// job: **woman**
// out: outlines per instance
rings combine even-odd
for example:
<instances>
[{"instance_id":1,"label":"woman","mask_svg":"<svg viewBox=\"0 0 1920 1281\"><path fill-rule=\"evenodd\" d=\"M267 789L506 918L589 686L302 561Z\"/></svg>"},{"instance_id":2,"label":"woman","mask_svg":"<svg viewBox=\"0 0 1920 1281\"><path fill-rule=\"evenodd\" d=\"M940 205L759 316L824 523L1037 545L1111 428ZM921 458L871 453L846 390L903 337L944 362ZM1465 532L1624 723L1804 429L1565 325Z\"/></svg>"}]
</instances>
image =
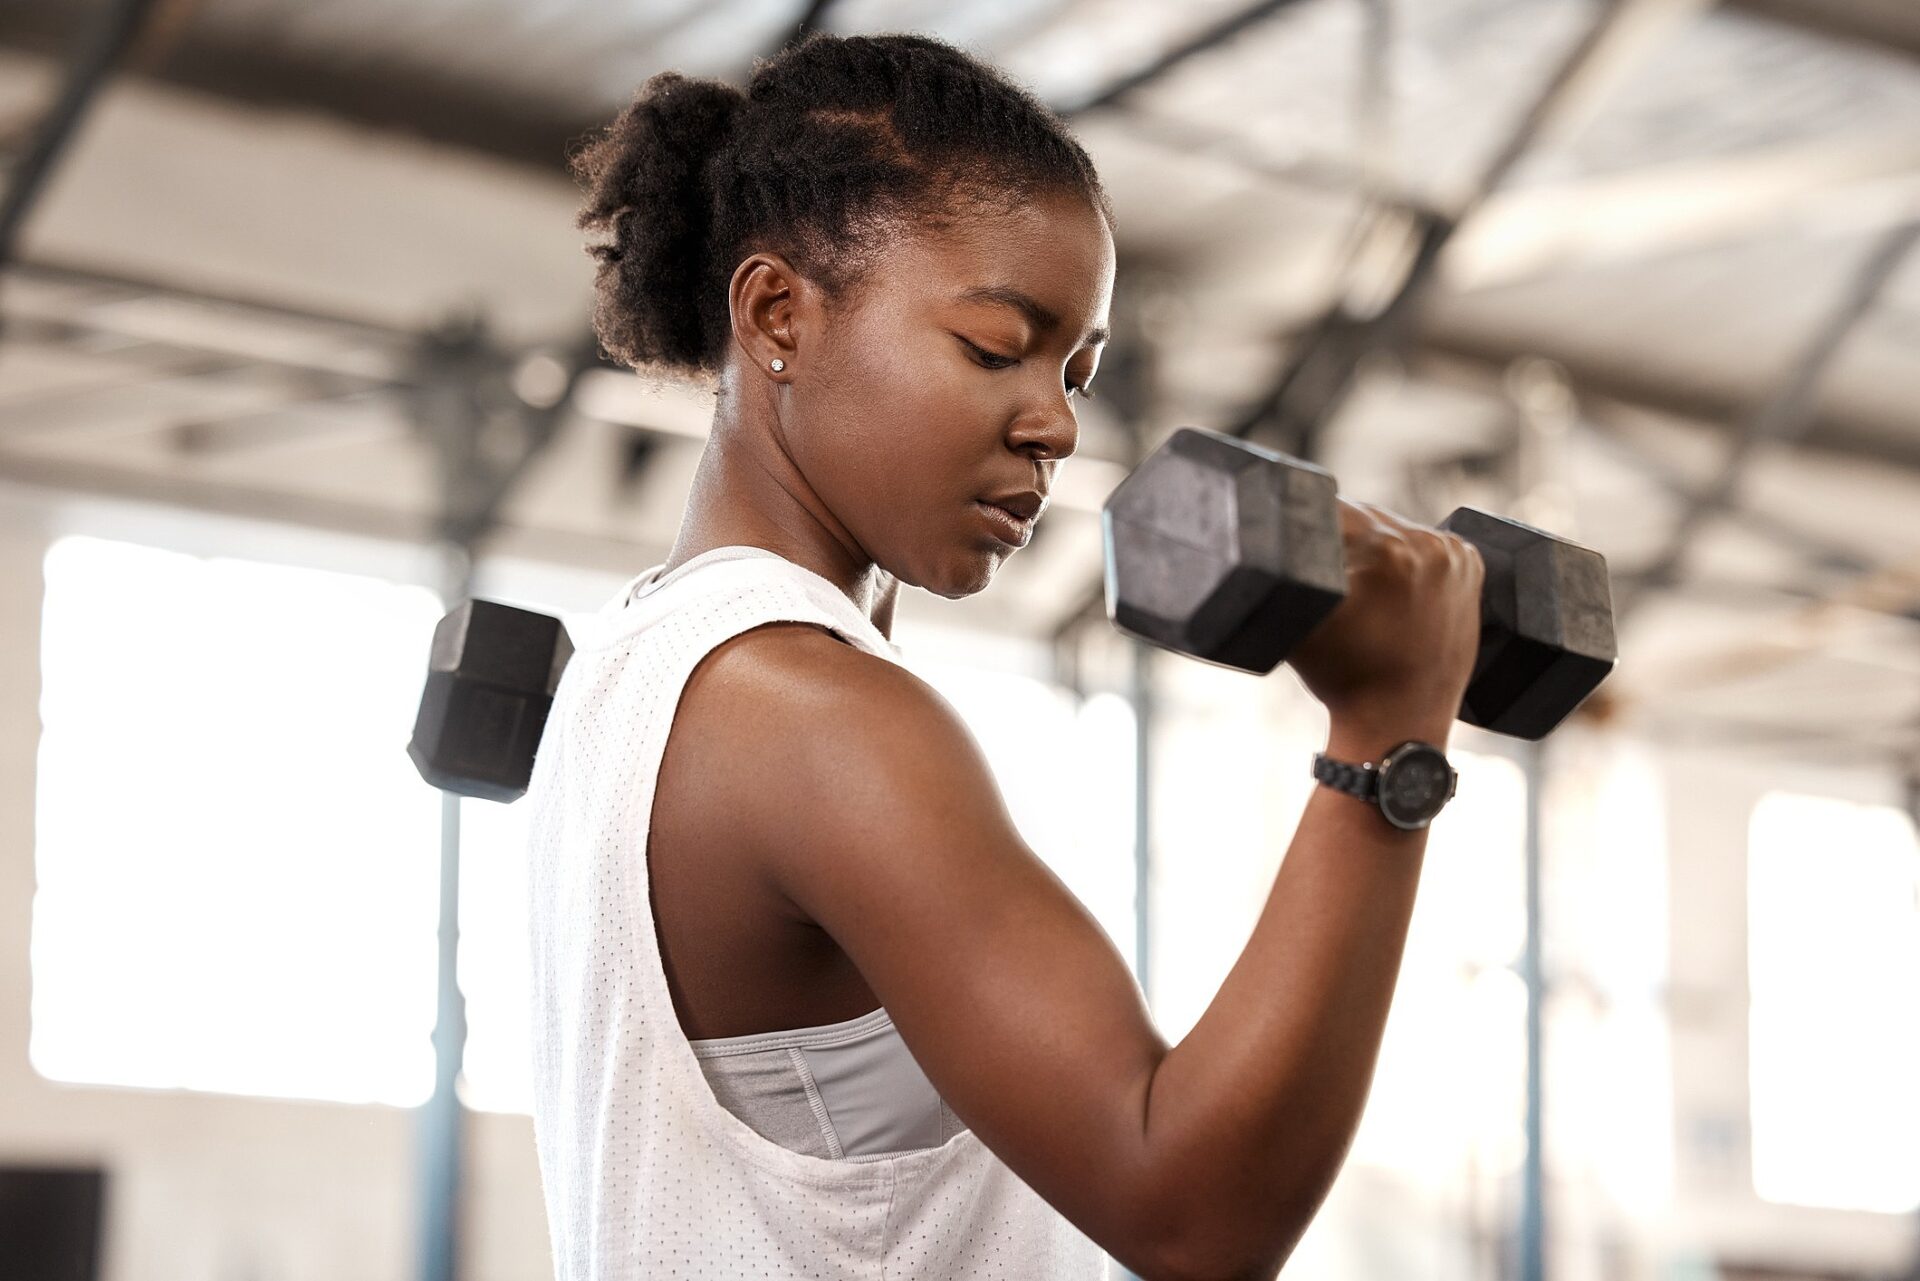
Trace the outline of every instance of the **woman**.
<instances>
[{"instance_id":1,"label":"woman","mask_svg":"<svg viewBox=\"0 0 1920 1281\"><path fill-rule=\"evenodd\" d=\"M1170 1051L1107 936L1014 831L978 748L949 706L899 664L888 634L901 583L953 599L979 591L1027 539L1077 435L1074 404L1096 373L1114 278L1113 213L1086 154L1036 99L959 50L929 38L812 36L758 66L746 91L662 73L574 161L588 194L580 225L600 234L596 329L620 361L714 379L714 423L672 554L580 624L532 780L536 1131L559 1277L1104 1277L1102 1249L1145 1277L1271 1276L1323 1198L1359 1119L1414 899L1425 839L1330 791L1309 803L1260 925L1205 1017ZM1294 660L1303 681L1331 710L1330 754L1367 762L1405 738L1445 744L1477 643L1479 560L1458 539L1345 504L1351 596Z\"/></svg>"}]
</instances>

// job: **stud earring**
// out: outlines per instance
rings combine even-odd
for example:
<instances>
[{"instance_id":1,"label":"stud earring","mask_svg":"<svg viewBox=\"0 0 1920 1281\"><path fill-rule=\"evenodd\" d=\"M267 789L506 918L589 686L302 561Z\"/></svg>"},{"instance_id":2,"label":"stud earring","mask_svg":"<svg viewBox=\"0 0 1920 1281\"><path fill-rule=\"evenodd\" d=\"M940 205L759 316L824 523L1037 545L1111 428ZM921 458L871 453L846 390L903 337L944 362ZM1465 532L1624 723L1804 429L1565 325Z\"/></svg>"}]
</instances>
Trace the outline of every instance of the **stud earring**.
<instances>
[{"instance_id":1,"label":"stud earring","mask_svg":"<svg viewBox=\"0 0 1920 1281\"><path fill-rule=\"evenodd\" d=\"M785 362L781 359L775 357L770 363L771 370L776 373L784 371L785 366Z\"/></svg>"}]
</instances>

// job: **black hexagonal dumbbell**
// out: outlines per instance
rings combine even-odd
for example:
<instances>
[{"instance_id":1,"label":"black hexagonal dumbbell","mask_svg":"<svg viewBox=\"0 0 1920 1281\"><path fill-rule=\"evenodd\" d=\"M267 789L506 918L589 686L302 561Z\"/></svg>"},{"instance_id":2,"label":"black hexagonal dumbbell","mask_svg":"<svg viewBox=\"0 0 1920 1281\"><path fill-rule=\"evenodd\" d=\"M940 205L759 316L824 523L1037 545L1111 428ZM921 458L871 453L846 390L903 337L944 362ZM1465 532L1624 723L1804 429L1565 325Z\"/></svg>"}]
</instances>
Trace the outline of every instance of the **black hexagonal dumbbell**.
<instances>
[{"instance_id":1,"label":"black hexagonal dumbbell","mask_svg":"<svg viewBox=\"0 0 1920 1281\"><path fill-rule=\"evenodd\" d=\"M1346 570L1332 475L1320 468L1210 431L1179 428L1113 491L1103 509L1106 596L1110 618L1123 629L1154 644L1207 661L1264 675L1345 598Z\"/></svg>"},{"instance_id":2,"label":"black hexagonal dumbbell","mask_svg":"<svg viewBox=\"0 0 1920 1281\"><path fill-rule=\"evenodd\" d=\"M1321 468L1217 433L1180 428L1117 487L1103 508L1107 613L1118 627L1150 643L1217 664L1259 674L1269 672L1344 599L1346 572L1333 478ZM1461 720L1504 734L1538 740L1564 720L1611 671L1616 657L1610 591L1604 560L1598 553L1528 526L1462 507L1440 525L1477 546L1486 564L1479 653L1460 713Z\"/></svg>"},{"instance_id":3,"label":"black hexagonal dumbbell","mask_svg":"<svg viewBox=\"0 0 1920 1281\"><path fill-rule=\"evenodd\" d=\"M573 651L571 642L559 618L476 598L463 603L442 617L434 632L427 679L408 752L425 780L437 787L468 796L510 803L527 790L535 756L561 675Z\"/></svg>"}]
</instances>

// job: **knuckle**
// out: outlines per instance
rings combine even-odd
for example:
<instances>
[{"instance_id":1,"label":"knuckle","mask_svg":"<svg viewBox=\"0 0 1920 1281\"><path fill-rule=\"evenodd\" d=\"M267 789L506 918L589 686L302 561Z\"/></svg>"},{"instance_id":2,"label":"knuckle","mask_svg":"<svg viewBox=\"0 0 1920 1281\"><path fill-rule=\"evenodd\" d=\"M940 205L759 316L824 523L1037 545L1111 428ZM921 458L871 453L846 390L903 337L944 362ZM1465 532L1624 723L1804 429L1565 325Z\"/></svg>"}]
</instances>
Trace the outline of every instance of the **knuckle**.
<instances>
[{"instance_id":1,"label":"knuckle","mask_svg":"<svg viewBox=\"0 0 1920 1281\"><path fill-rule=\"evenodd\" d=\"M1403 573L1410 572L1418 566L1420 557L1415 547L1406 539L1397 535L1385 535L1380 539L1379 546L1383 561L1395 570Z\"/></svg>"},{"instance_id":2,"label":"knuckle","mask_svg":"<svg viewBox=\"0 0 1920 1281\"><path fill-rule=\"evenodd\" d=\"M1422 564L1431 567L1444 567L1454 565L1456 553L1448 541L1447 536L1439 531L1420 526L1408 526L1407 541L1414 550Z\"/></svg>"}]
</instances>

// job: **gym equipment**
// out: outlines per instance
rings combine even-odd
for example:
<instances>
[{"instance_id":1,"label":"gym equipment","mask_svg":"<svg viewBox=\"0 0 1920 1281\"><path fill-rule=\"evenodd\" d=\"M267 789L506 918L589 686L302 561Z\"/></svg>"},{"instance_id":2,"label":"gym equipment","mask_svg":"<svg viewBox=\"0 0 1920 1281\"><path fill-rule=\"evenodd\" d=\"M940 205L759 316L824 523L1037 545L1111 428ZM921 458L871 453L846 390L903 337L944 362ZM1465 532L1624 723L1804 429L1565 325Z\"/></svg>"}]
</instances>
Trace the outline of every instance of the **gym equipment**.
<instances>
[{"instance_id":1,"label":"gym equipment","mask_svg":"<svg viewBox=\"0 0 1920 1281\"><path fill-rule=\"evenodd\" d=\"M1346 571L1332 475L1323 469L1213 432L1181 427L1121 482L1104 504L1105 584L1109 617L1121 629L1163 648L1243 671L1266 674L1345 598Z\"/></svg>"},{"instance_id":2,"label":"gym equipment","mask_svg":"<svg viewBox=\"0 0 1920 1281\"><path fill-rule=\"evenodd\" d=\"M472 599L449 611L436 626L431 647L429 673L407 751L425 780L437 788L473 797L511 803L527 790L535 755L562 672L574 649L559 618L487 600Z\"/></svg>"},{"instance_id":3,"label":"gym equipment","mask_svg":"<svg viewBox=\"0 0 1920 1281\"><path fill-rule=\"evenodd\" d=\"M1149 643L1205 661L1260 675L1269 672L1344 599L1346 572L1333 477L1317 466L1215 432L1181 427L1109 495L1102 512L1107 609L1115 626ZM1531 741L1544 737L1578 706L1615 666L1616 652L1610 586L1603 556L1545 531L1463 506L1438 526L1474 544L1486 563L1479 651L1459 715L1470 724Z\"/></svg>"}]
</instances>

